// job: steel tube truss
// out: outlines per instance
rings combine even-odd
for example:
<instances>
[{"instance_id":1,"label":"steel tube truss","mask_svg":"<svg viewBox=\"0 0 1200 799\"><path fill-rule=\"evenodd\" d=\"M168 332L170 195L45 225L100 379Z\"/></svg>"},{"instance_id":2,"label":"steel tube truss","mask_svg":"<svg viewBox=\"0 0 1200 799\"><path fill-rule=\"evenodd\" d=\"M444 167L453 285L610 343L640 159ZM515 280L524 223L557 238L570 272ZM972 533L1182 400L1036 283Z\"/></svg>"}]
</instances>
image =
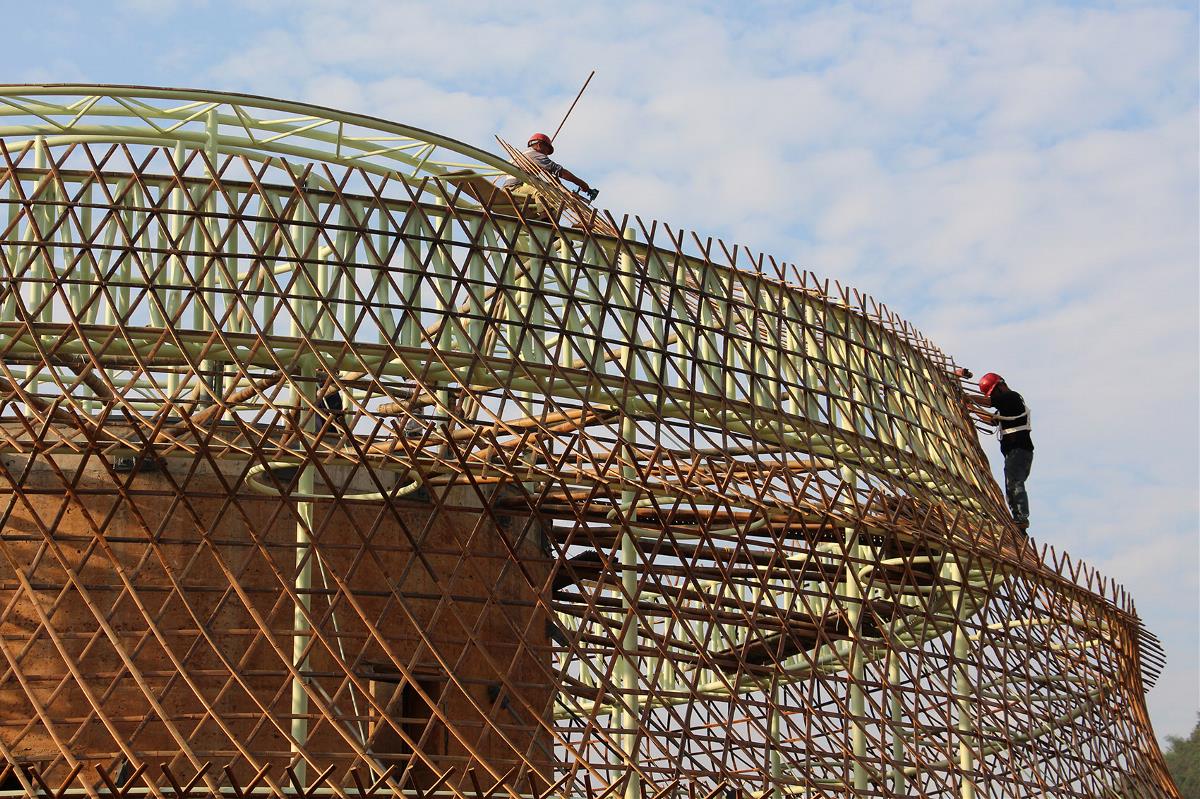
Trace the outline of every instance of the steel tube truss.
<instances>
[{"instance_id":1,"label":"steel tube truss","mask_svg":"<svg viewBox=\"0 0 1200 799\"><path fill-rule=\"evenodd\" d=\"M1145 712L1144 693L1162 666L1161 650L1121 588L1065 555L1025 544L1012 525L977 438L975 412L948 356L871 298L745 250L659 224L597 213L506 160L422 130L308 106L234 95L127 87L29 86L0 89L0 793L175 796L658 797L919 796L1175 797ZM542 187L543 203L526 206L487 182L507 172Z\"/></svg>"}]
</instances>

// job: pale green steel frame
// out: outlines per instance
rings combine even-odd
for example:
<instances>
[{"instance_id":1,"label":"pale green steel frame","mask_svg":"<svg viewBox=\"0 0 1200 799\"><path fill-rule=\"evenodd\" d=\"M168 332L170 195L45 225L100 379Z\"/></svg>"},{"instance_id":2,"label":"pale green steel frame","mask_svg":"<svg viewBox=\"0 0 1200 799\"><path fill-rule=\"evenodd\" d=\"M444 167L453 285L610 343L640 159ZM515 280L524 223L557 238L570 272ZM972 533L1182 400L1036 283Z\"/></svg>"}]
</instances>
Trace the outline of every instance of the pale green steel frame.
<instances>
[{"instance_id":1,"label":"pale green steel frame","mask_svg":"<svg viewBox=\"0 0 1200 799\"><path fill-rule=\"evenodd\" d=\"M648 242L599 240L586 233L489 215L462 194L452 199L426 180L464 169L485 176L524 174L493 154L427 131L315 106L223 93L108 86L0 86L0 136L11 153L32 146L38 159L20 180L39 185L49 152L84 143L119 143L172 148L180 177L130 184L118 173L109 186L66 182L57 188L83 203L79 232L61 231L59 245L67 253L95 228L111 193L128 198L116 207L135 228L143 193L169 193L171 209L194 207L207 178L185 168L189 152L202 152L209 170L224 156L311 162L311 205L288 203L294 187L239 173L224 182L229 195L204 197L205 211L219 216L253 193L263 219L293 217L296 246L254 236L272 233L268 224L225 242L200 226L192 230L192 254L175 260L168 271L139 274L128 260L112 275L103 254L94 273L68 274L70 303L85 309L81 331L145 316L145 333L132 325L127 343L106 350L116 372L121 347L152 348L168 373L172 363L205 361L221 371L220 383L183 385L174 376L137 385L128 406L139 414L173 401L200 406L257 386L256 377L220 365L294 366L299 376L291 403L299 414L316 408L319 374L335 375L339 390L378 425L387 420L353 384L352 374L366 372L401 386L416 373L435 383L527 392L529 417L536 417L538 395L602 396L627 415L627 440L639 438L633 419L642 411L688 407L690 423L724 428L764 446L807 451L815 464L839 469L842 481L863 491L897 477L981 526L990 526L1001 500L964 454L948 444L961 436L962 413L946 403L949 361L910 329L882 330L850 303L830 305L824 292L709 263L702 252L664 251ZM368 195L360 203L379 242L396 235L420 236L427 254L405 250L402 270L382 275L383 260L348 206L324 206L324 234L312 225L336 186L325 166L349 167L420 189L373 199L392 216L368 209ZM1009 566L979 558L942 566L951 585L936 605L957 609L957 620L888 630L889 638L914 643L957 630L955 654L966 660L972 637L961 624L1006 577ZM9 253L29 291L25 306L37 309L36 326L3 335L11 353L34 359L73 322L52 295L59 267L29 249ZM866 717L861 681L864 661L890 657L891 646L849 641L829 648L814 663L794 655L782 668L783 679L802 682L813 669L850 672L849 704L854 718ZM837 342L822 375L786 360L786 349L759 336L763 308L805 337ZM956 675L958 763L970 771L981 722L965 665ZM204 267L206 254L243 252L246 247L290 256L278 268L253 267L235 274ZM648 673L668 688L679 675L673 665L622 656L616 679L632 696ZM176 288L191 281L212 308L227 308L228 329L214 330L193 299L192 319L164 343L153 329L185 318L187 293ZM454 321L462 313L499 315L523 351L479 350L480 320ZM620 549L626 607L656 596L636 582L638 528L625 530ZM1078 626L1081 647L1114 645L1111 628L1099 621L1029 618L1012 624ZM710 695L779 689L780 683L712 672L703 684ZM840 591L854 608L872 593L873 566L847 570ZM888 720L897 761L914 733L893 696ZM535 270L511 255L520 246L535 253L537 237L560 254ZM902 373L880 374L863 341L910 364ZM713 597L757 605L756 590L712 583ZM732 650L745 643L736 630L717 628L700 633L701 639ZM313 467L285 448L273 460L302 465L301 494L314 493ZM390 295L427 298L421 318L396 314ZM626 629L627 650L650 632L669 640L679 622L666 618L658 629ZM297 530L297 561L306 591L313 571L302 524ZM755 405L759 424L751 429L727 413L730 404ZM604 677L605 662L573 666L585 687ZM349 352L338 339L365 312L369 319ZM610 699L623 729L634 722L640 707ZM89 358L88 341L55 345L59 356ZM22 389L32 393L61 390L32 372ZM591 369L568 374L554 367L554 352ZM804 557L833 566L845 556L835 547ZM413 464L383 456L378 467L408 476ZM451 263L476 242L485 243L466 256L473 285ZM305 685L297 678L292 695L297 716L308 706ZM662 291L637 291L638 263ZM842 395L840 400L819 398L803 387L821 384ZM700 375L711 400L697 404L691 375ZM862 727L854 726L852 748L861 757L868 743ZM656 319L657 334L635 329L638 312ZM856 761L852 787L866 791L869 774ZM683 334L662 342L666 321L685 322ZM916 767L891 774L893 789L901 791ZM851 552L868 552L849 526L844 544ZM297 668L305 657L307 639L298 634L293 645ZM739 320L750 332L716 329L717 320ZM558 717L599 708L562 703ZM785 762L775 753L772 772L811 766ZM763 733L777 740L781 721L774 713ZM253 348L260 335L273 336L273 353ZM334 262L371 264L348 276ZM790 601L816 612L809 597L795 592ZM686 297L665 287L690 285L705 280ZM1059 717L1064 725L1087 709L1077 706ZM291 734L303 744L304 721L296 719ZM638 782L626 782L625 799L638 797ZM430 225L408 212L423 203ZM274 312L283 305L298 309L294 319ZM296 609L297 630L307 629L306 613ZM425 357L431 343L440 350L437 364ZM931 598L915 596L899 600L915 607ZM344 314L317 300L336 297ZM568 630L577 620L561 613L557 621ZM645 394L649 382L661 385L660 397ZM405 348L387 346L398 329ZM975 787L967 780L960 796L975 797ZM300 352L304 336L318 358ZM869 453L860 446L865 438L880 445ZM1033 685L1024 701L1042 701ZM164 300L145 309L147 295ZM1053 734L1051 724L1029 736ZM12 299L0 314L11 320ZM875 385L899 386L881 395ZM489 296L487 273L497 278ZM548 313L560 324L544 326Z\"/></svg>"},{"instance_id":2,"label":"pale green steel frame","mask_svg":"<svg viewBox=\"0 0 1200 799\"><path fill-rule=\"evenodd\" d=\"M376 118L342 112L319 106L234 93L132 86L93 86L70 84L0 85L0 136L19 144L22 136L43 137L49 146L94 142L124 142L159 146L176 143L206 152L211 163L217 153L242 155L255 160L273 156L352 167L380 175L397 174L415 178L466 169L485 175L522 175L505 159L440 134ZM21 120L16 124L4 125L5 117Z\"/></svg>"}]
</instances>

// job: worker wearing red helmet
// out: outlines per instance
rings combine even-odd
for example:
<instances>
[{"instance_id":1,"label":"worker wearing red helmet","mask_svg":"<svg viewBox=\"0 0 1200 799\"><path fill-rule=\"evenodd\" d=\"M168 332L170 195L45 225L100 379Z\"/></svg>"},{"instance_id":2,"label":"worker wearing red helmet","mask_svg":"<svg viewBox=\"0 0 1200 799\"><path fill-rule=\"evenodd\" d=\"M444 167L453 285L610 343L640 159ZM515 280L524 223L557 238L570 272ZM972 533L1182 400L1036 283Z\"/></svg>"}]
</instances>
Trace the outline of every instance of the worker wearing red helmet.
<instances>
[{"instance_id":1,"label":"worker wearing red helmet","mask_svg":"<svg viewBox=\"0 0 1200 799\"><path fill-rule=\"evenodd\" d=\"M1004 458L1004 469L1006 496L1014 521L1022 530L1027 529L1029 521L1029 506L1025 483L1031 470L1034 448L1031 436L1030 411L1022 396L1009 388L1003 378L995 373L987 373L980 378L979 387L990 405L996 409L992 417L1001 446L1001 451Z\"/></svg>"},{"instance_id":2,"label":"worker wearing red helmet","mask_svg":"<svg viewBox=\"0 0 1200 799\"><path fill-rule=\"evenodd\" d=\"M524 156L556 179L569 181L580 187L581 190L594 198L595 194L588 183L548 157L555 151L549 136L543 133L534 133L529 138ZM501 185L519 197L537 197L533 188L523 183L519 178L511 177Z\"/></svg>"}]
</instances>

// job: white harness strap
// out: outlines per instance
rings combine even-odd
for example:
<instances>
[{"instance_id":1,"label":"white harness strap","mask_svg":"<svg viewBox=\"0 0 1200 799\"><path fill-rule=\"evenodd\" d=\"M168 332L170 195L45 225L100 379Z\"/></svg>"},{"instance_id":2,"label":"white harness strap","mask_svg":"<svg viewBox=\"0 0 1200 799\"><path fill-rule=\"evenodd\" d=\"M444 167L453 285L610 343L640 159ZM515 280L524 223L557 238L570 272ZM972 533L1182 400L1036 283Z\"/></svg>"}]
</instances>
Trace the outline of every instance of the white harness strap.
<instances>
[{"instance_id":1,"label":"white harness strap","mask_svg":"<svg viewBox=\"0 0 1200 799\"><path fill-rule=\"evenodd\" d=\"M1031 414L1028 403L1026 403L1024 413L1011 416L996 415L996 433L998 438L1002 439L1003 435L1023 431L1031 431ZM1002 424L1003 421L1013 421L1021 418L1025 418L1025 424L1017 426L1005 428Z\"/></svg>"}]
</instances>

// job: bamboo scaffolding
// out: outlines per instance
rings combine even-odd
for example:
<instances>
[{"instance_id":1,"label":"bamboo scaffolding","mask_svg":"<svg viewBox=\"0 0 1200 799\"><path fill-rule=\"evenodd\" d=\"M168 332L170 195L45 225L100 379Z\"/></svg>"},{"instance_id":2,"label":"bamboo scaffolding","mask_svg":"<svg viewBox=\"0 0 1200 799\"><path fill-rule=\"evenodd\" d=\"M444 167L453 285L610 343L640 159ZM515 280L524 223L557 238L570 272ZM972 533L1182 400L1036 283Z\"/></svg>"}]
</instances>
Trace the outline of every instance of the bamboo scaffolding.
<instances>
[{"instance_id":1,"label":"bamboo scaffolding","mask_svg":"<svg viewBox=\"0 0 1200 799\"><path fill-rule=\"evenodd\" d=\"M225 94L130 87L0 86L0 751L0 795L671 799L804 796L1175 797L1146 714L1144 694L1163 668L1162 650L1122 588L1068 555L1019 537L976 435L981 411L947 355L887 308L856 290L691 232L593 209L506 146L507 160L422 130L310 106ZM535 209L488 182L511 174L542 192Z\"/></svg>"}]
</instances>

